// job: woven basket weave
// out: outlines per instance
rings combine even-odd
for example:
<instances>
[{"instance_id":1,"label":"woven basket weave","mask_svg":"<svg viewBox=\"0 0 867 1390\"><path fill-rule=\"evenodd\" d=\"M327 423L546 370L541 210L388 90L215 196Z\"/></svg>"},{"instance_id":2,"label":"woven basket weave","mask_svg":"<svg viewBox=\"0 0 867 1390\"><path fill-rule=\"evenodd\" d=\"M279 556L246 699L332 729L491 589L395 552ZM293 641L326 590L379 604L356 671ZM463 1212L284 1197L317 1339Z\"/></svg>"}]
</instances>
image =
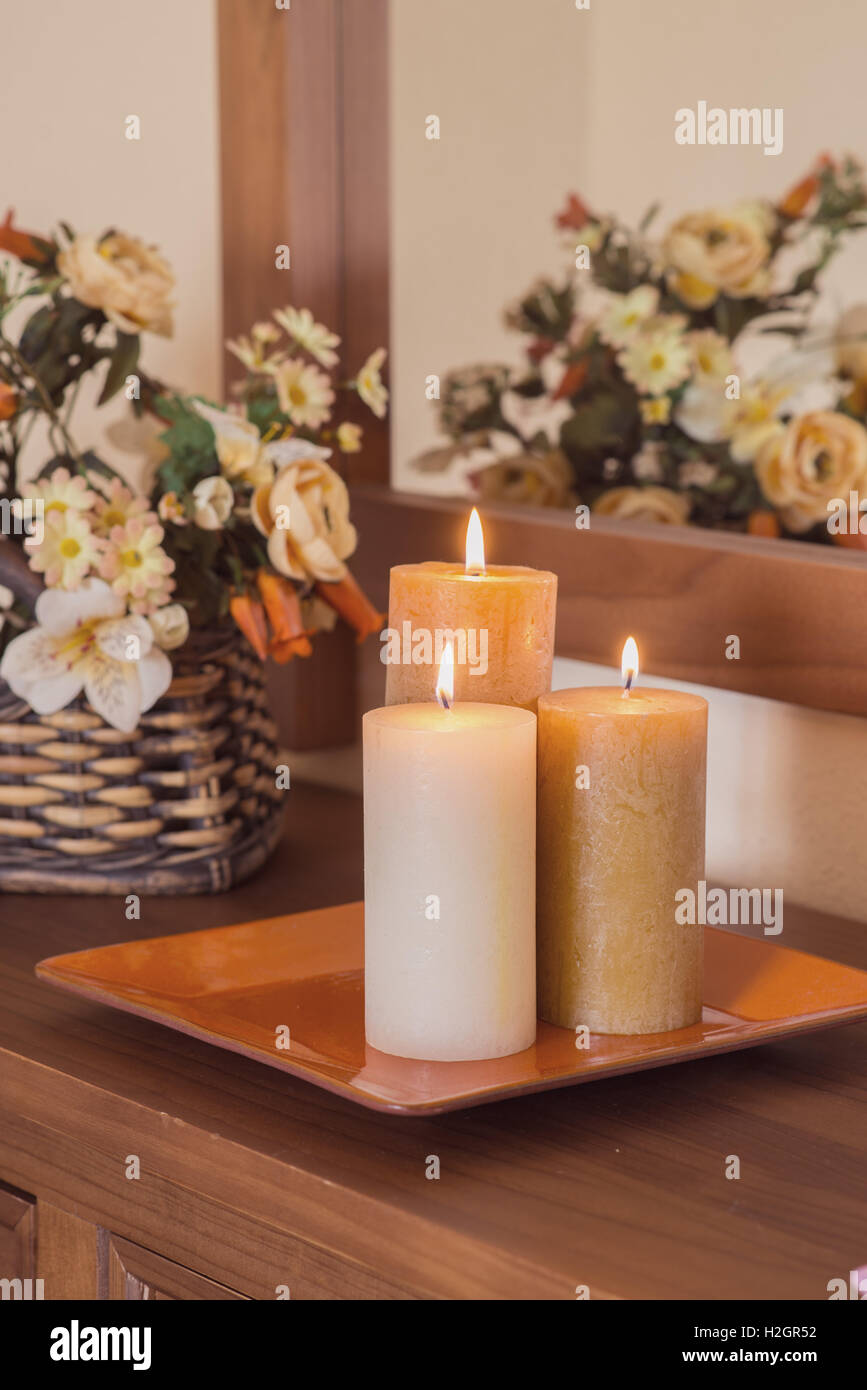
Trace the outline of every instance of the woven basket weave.
<instances>
[{"instance_id":1,"label":"woven basket weave","mask_svg":"<svg viewBox=\"0 0 867 1390\"><path fill-rule=\"evenodd\" d=\"M192 636L184 648L172 654L174 678L169 689L130 735L113 730L82 698L57 714L39 717L0 680L0 892L173 895L224 891L247 877L263 863L281 838L282 794L276 787L276 728L268 712L262 666L233 631Z\"/></svg>"}]
</instances>

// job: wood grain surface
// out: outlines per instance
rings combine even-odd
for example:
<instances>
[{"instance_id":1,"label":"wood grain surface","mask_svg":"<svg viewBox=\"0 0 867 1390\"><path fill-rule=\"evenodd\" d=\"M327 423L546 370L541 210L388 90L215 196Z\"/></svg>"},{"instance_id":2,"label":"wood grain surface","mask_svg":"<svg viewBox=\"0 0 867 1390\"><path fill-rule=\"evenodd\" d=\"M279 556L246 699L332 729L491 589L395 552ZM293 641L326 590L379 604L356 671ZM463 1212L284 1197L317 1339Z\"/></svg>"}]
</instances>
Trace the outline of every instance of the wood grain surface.
<instances>
[{"instance_id":1,"label":"wood grain surface","mask_svg":"<svg viewBox=\"0 0 867 1390\"><path fill-rule=\"evenodd\" d=\"M248 886L217 899L143 900L141 921L126 921L122 902L0 898L0 1178L241 1294L269 1300L284 1282L296 1297L573 1299L577 1285L588 1284L593 1298L826 1298L826 1282L866 1263L867 1025L859 1024L749 1051L423 1120L377 1115L266 1068L151 1024L56 992L32 976L38 958L86 946L236 922L358 898L362 891L360 801L348 795L298 785L291 793L285 850ZM867 937L862 927L787 907L783 943L866 967ZM123 1163L130 1153L140 1155L142 1178L128 1181ZM741 1180L724 1178L729 1154L741 1158ZM426 1180L427 1159L440 1157L441 1179Z\"/></svg>"}]
</instances>

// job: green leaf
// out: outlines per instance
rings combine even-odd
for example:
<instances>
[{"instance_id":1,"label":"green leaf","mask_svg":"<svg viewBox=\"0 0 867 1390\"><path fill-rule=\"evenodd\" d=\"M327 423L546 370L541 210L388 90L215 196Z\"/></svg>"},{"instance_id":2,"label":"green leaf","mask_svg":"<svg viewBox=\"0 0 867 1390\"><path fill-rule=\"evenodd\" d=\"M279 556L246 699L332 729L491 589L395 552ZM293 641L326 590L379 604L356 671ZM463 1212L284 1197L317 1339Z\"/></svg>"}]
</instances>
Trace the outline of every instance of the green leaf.
<instances>
[{"instance_id":1,"label":"green leaf","mask_svg":"<svg viewBox=\"0 0 867 1390\"><path fill-rule=\"evenodd\" d=\"M188 491L201 479L219 472L219 465L215 450L215 437L212 427L181 398L175 397L159 397L154 404L160 416L169 422L169 428L159 436L169 451L169 457L158 469L158 491L175 491L180 495Z\"/></svg>"},{"instance_id":2,"label":"green leaf","mask_svg":"<svg viewBox=\"0 0 867 1390\"><path fill-rule=\"evenodd\" d=\"M281 411L275 391L270 386L265 389L257 389L248 395L245 404L247 418L255 424L261 435L265 435L272 426L276 424L283 428L289 423L288 418Z\"/></svg>"},{"instance_id":3,"label":"green leaf","mask_svg":"<svg viewBox=\"0 0 867 1390\"><path fill-rule=\"evenodd\" d=\"M600 478L599 468L607 456L623 457L637 448L639 419L635 396L628 389L611 385L582 398L576 403L573 414L561 427L560 446L575 466L579 483Z\"/></svg>"},{"instance_id":4,"label":"green leaf","mask_svg":"<svg viewBox=\"0 0 867 1390\"><path fill-rule=\"evenodd\" d=\"M120 474L90 449L81 455L81 459L87 473L93 473L110 480L121 478ZM47 461L35 476L34 481L40 481L50 477L57 468L65 468L72 474L81 472L75 460L70 455L63 454L54 456Z\"/></svg>"},{"instance_id":5,"label":"green leaf","mask_svg":"<svg viewBox=\"0 0 867 1390\"><path fill-rule=\"evenodd\" d=\"M116 345L111 357L103 388L97 403L101 406L113 397L124 384L127 377L134 372L138 362L140 351L140 339L138 335L131 335L118 331Z\"/></svg>"},{"instance_id":6,"label":"green leaf","mask_svg":"<svg viewBox=\"0 0 867 1390\"><path fill-rule=\"evenodd\" d=\"M789 294L796 295L803 293L814 288L818 276L822 267L816 264L801 271L796 278Z\"/></svg>"},{"instance_id":7,"label":"green leaf","mask_svg":"<svg viewBox=\"0 0 867 1390\"><path fill-rule=\"evenodd\" d=\"M538 374L533 374L523 379L512 383L510 389L519 396L525 399L535 399L540 398L546 394L546 388L543 378Z\"/></svg>"},{"instance_id":8,"label":"green leaf","mask_svg":"<svg viewBox=\"0 0 867 1390\"><path fill-rule=\"evenodd\" d=\"M227 576L218 573L222 547L222 533L205 531L195 526L185 528L167 527L163 546L177 566L174 575L178 593L183 595L185 606L189 609L191 624L198 626L214 622L223 613Z\"/></svg>"},{"instance_id":9,"label":"green leaf","mask_svg":"<svg viewBox=\"0 0 867 1390\"><path fill-rule=\"evenodd\" d=\"M30 318L21 335L19 343L19 351L28 363L34 363L46 350L57 320L57 312L53 304L41 306Z\"/></svg>"}]
</instances>

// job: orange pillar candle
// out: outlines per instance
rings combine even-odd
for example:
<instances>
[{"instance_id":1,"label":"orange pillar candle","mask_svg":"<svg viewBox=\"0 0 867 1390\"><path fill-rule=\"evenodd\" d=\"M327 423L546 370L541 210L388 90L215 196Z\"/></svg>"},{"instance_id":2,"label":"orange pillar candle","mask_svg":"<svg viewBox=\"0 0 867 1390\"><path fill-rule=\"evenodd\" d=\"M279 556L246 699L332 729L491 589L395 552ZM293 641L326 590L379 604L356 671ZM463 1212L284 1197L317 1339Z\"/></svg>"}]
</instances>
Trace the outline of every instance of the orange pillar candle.
<instances>
[{"instance_id":1,"label":"orange pillar candle","mask_svg":"<svg viewBox=\"0 0 867 1390\"><path fill-rule=\"evenodd\" d=\"M486 566L480 522L474 509L468 529L466 565L432 562L398 566L391 568L388 628L383 638L382 660L387 663L386 705L426 701L431 687L431 667L436 668L447 640L455 641L455 696L458 701L516 705L534 711L539 696L550 690L558 577L550 572L515 566Z\"/></svg>"},{"instance_id":2,"label":"orange pillar candle","mask_svg":"<svg viewBox=\"0 0 867 1390\"><path fill-rule=\"evenodd\" d=\"M559 1026L605 1034L651 1034L683 1028L701 1020L703 928L676 923L677 890L696 887L704 877L707 701L690 693L657 689L631 689L638 658L624 651L625 689L586 688L557 691L540 698L538 713L537 972L540 1017Z\"/></svg>"}]
</instances>

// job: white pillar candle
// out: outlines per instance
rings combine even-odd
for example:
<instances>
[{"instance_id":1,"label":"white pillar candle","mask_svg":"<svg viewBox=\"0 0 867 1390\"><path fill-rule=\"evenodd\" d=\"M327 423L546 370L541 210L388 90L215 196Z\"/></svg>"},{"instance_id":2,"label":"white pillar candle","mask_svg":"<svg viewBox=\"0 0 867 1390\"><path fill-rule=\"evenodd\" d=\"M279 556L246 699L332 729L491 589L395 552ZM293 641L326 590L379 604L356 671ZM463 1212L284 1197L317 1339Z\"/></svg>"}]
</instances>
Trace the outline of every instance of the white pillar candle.
<instances>
[{"instance_id":1,"label":"white pillar candle","mask_svg":"<svg viewBox=\"0 0 867 1390\"><path fill-rule=\"evenodd\" d=\"M535 1042L535 785L536 717L532 712L503 705L470 703L443 708L433 702L396 705L368 712L363 720L365 861L365 1003L367 1043L381 1051L414 1059L453 1061L493 1058L523 1051Z\"/></svg>"}]
</instances>

